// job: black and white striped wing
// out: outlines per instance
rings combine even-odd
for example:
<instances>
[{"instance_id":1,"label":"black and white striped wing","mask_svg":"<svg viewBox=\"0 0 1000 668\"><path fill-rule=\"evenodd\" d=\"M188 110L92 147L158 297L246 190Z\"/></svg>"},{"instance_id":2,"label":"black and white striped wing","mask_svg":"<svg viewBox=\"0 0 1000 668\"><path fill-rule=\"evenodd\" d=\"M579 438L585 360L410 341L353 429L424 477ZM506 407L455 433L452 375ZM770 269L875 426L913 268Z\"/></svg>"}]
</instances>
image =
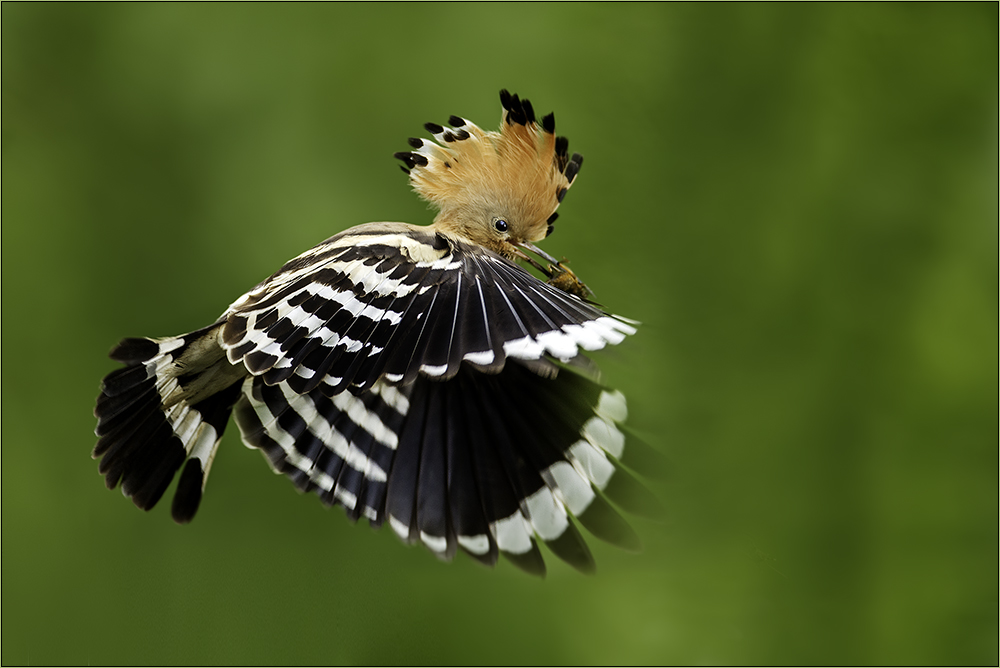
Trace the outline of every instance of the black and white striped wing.
<instances>
[{"instance_id":1,"label":"black and white striped wing","mask_svg":"<svg viewBox=\"0 0 1000 668\"><path fill-rule=\"evenodd\" d=\"M545 572L537 541L543 541L559 556L584 572L594 569L591 554L576 526L577 521L599 537L625 547L638 547L638 538L604 498L616 499L616 489L641 489L620 465L625 439L618 426L627 413L624 397L565 367L552 377L541 377L516 361L497 374L484 374L464 365L448 383L422 377L403 387L378 380L369 391L328 396L322 388L300 395L283 383L271 387L259 377L248 378L235 414L245 442L263 450L275 471L289 476L303 491L315 491L325 503L343 505L351 518L366 517L376 526L386 522L407 542L422 542L441 558L451 558L458 548L491 565L501 552L529 572Z\"/></svg>"},{"instance_id":2,"label":"black and white striped wing","mask_svg":"<svg viewBox=\"0 0 1000 668\"><path fill-rule=\"evenodd\" d=\"M245 444L262 450L275 472L285 474L304 492L315 491L325 503L343 505L352 519L364 516L375 526L381 525L385 488L399 442L399 434L408 413L411 386L400 388L378 381L369 390L356 395L350 392L329 396L320 388L306 394L298 394L285 383L269 386L259 377L249 377L244 383L242 400L235 407L235 417Z\"/></svg>"},{"instance_id":3,"label":"black and white striped wing","mask_svg":"<svg viewBox=\"0 0 1000 668\"><path fill-rule=\"evenodd\" d=\"M488 251L433 231L403 224L377 223L356 227L330 239L286 264L281 270L233 304L226 312L222 343L232 364L242 363L269 386L285 382L293 393L306 394L319 387L333 397L349 387L370 388L380 378L405 386L421 375L443 379L453 378L464 362L476 370L497 373L508 359L535 360L548 356L564 361L619 341L635 331L630 324L536 279L520 267Z\"/></svg>"}]
</instances>

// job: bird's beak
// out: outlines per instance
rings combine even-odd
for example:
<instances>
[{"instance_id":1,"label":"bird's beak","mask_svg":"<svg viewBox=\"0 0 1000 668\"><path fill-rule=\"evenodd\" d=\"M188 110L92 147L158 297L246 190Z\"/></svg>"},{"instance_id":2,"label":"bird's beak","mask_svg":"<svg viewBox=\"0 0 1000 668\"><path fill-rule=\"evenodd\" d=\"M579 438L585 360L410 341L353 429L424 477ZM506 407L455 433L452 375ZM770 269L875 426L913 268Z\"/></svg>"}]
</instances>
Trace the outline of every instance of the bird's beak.
<instances>
[{"instance_id":1,"label":"bird's beak","mask_svg":"<svg viewBox=\"0 0 1000 668\"><path fill-rule=\"evenodd\" d=\"M563 291L588 301L593 296L593 292L564 264L527 241L515 244L515 256L531 265L549 279L547 283ZM529 251L537 255L546 261L548 265L543 265L523 251Z\"/></svg>"},{"instance_id":2,"label":"bird's beak","mask_svg":"<svg viewBox=\"0 0 1000 668\"><path fill-rule=\"evenodd\" d=\"M515 243L515 256L531 265L542 273L547 277L551 278L553 274L551 265L557 265L560 263L553 257L529 242ZM551 267L546 267L524 252L525 250L529 251L549 262Z\"/></svg>"},{"instance_id":3,"label":"bird's beak","mask_svg":"<svg viewBox=\"0 0 1000 668\"><path fill-rule=\"evenodd\" d=\"M558 264L558 261L553 257L529 242L523 242L516 245L537 255L549 262Z\"/></svg>"}]
</instances>

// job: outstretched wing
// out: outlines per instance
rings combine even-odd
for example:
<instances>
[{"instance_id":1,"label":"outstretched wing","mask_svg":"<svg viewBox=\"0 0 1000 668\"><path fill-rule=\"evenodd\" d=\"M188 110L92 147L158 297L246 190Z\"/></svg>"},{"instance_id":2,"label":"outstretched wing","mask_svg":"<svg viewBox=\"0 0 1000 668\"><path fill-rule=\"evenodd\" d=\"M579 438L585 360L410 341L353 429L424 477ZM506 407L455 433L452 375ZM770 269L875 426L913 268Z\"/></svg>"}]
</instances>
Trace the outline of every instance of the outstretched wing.
<instances>
[{"instance_id":1,"label":"outstretched wing","mask_svg":"<svg viewBox=\"0 0 1000 668\"><path fill-rule=\"evenodd\" d=\"M366 517L376 527L386 521L405 542L421 542L439 556L450 560L458 548L489 565L502 553L528 572L543 573L545 568L536 542L543 541L561 558L584 572L594 569L591 554L577 527L578 522L600 538L630 549L638 547L638 537L605 499L605 495L628 510L646 512L657 503L620 464L625 440L617 425L627 417L624 397L565 367L549 378L541 377L515 361L496 374L483 374L463 366L451 381L442 383L420 376L413 384L397 386L379 380L368 392L346 392L329 398L320 388L310 394L297 394L284 383L269 387L260 377L248 378L235 416L246 444L262 449L275 471L289 476L302 491L315 491L325 503L343 505L351 518Z\"/></svg>"},{"instance_id":2,"label":"outstretched wing","mask_svg":"<svg viewBox=\"0 0 1000 668\"><path fill-rule=\"evenodd\" d=\"M367 390L381 377L393 383L408 384L420 374L441 379L453 378L463 361L478 371L498 373L507 359L538 360L546 356L567 361L584 352L617 343L636 330L627 322L540 281L520 267L489 251L434 231L399 223L374 223L357 227L335 236L287 263L281 270L235 302L224 315L222 343L232 364L242 363L269 386L285 382L295 393L306 394L321 386L330 397L351 386Z\"/></svg>"}]
</instances>

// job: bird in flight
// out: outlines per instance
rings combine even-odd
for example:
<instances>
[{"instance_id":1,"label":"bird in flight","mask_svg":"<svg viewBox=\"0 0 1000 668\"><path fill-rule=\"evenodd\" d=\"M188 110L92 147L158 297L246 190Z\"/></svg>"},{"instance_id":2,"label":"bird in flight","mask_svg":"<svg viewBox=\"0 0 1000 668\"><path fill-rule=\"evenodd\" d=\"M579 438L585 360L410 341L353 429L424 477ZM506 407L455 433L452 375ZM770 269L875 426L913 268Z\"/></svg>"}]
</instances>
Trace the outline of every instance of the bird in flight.
<instances>
[{"instance_id":1,"label":"bird in flight","mask_svg":"<svg viewBox=\"0 0 1000 668\"><path fill-rule=\"evenodd\" d=\"M415 191L439 211L430 226L378 221L346 229L296 257L238 299L212 325L178 337L122 339L109 356L125 365L104 377L95 410L98 441L92 453L109 488L118 486L142 510L154 507L180 469L171 511L176 522L189 523L198 509L213 460L231 415L246 446L261 450L274 472L288 476L301 491L314 491L325 504L343 506L352 521L364 516L375 528L385 523L407 543L420 542L444 560L461 550L491 567L501 553L526 572L545 574L539 542L580 571L593 571L595 561L577 525L612 543L635 549L639 539L608 499L627 509L643 488L623 465L625 397L601 384L587 353L619 342L636 331L634 321L602 311L573 272L533 244L553 232L557 209L581 168L582 155L568 153L568 140L556 135L553 113L537 120L530 102L503 90L501 130L487 132L462 117L450 116L449 127L426 123L433 140L410 138L410 151L396 153ZM542 279L518 264L518 260L536 268Z\"/></svg>"}]
</instances>

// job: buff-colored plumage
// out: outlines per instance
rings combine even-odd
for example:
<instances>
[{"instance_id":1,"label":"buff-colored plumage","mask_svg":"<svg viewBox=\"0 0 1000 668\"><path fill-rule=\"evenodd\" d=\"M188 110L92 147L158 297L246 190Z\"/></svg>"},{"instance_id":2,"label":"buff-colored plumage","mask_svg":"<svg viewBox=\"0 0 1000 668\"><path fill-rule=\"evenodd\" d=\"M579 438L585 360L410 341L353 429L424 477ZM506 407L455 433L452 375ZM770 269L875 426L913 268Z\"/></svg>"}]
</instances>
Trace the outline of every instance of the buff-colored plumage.
<instances>
[{"instance_id":1,"label":"buff-colored plumage","mask_svg":"<svg viewBox=\"0 0 1000 668\"><path fill-rule=\"evenodd\" d=\"M453 130L430 123L426 125L436 141L411 139L414 151L396 155L407 164L411 183L419 195L439 209L433 226L442 231L462 237L507 257L514 257L518 246L543 239L550 231L555 212L566 190L570 187L582 160L578 153L567 159L565 139L555 137L554 115L547 115L538 125L529 101L504 93L500 96L504 107L500 132L485 131L468 120L453 116L450 120Z\"/></svg>"}]
</instances>

